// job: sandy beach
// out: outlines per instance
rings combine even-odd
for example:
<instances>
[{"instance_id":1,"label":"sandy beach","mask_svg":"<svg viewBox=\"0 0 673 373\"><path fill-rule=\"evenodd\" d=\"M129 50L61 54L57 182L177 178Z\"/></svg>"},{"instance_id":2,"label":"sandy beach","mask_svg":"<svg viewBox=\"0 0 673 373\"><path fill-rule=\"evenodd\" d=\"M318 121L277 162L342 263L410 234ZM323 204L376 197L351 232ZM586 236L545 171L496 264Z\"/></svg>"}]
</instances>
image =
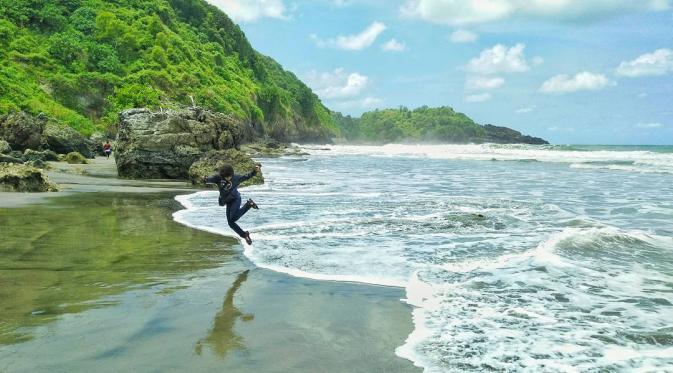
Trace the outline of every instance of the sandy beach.
<instances>
[{"instance_id":1,"label":"sandy beach","mask_svg":"<svg viewBox=\"0 0 673 373\"><path fill-rule=\"evenodd\" d=\"M194 230L173 222L170 215L180 207L172 197L195 190L184 182L118 180L112 159L98 158L87 165L53 164L48 176L61 187L61 192L36 194L0 193L0 221L4 238L0 244L0 279L2 283L0 313L0 372L123 371L213 371L308 372L313 371L388 372L418 371L410 362L395 356L394 351L412 330L410 307L400 302L404 289L301 279L257 268L242 255L240 245L233 239Z\"/></svg>"}]
</instances>

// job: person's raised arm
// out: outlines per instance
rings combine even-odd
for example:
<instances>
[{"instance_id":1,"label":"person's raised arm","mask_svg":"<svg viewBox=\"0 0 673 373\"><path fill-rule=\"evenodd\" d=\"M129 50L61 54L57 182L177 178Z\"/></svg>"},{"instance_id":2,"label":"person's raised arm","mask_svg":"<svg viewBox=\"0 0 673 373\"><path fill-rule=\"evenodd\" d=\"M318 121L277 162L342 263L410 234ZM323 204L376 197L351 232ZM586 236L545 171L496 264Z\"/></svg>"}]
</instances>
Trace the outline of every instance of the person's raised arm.
<instances>
[{"instance_id":1,"label":"person's raised arm","mask_svg":"<svg viewBox=\"0 0 673 373\"><path fill-rule=\"evenodd\" d=\"M241 183L253 177L259 172L261 171L261 164L257 163L256 164L254 170L249 173L242 175L239 178L239 182L241 182Z\"/></svg>"},{"instance_id":2,"label":"person's raised arm","mask_svg":"<svg viewBox=\"0 0 673 373\"><path fill-rule=\"evenodd\" d=\"M207 185L208 183L213 184L218 184L220 181L220 176L216 174L211 176L206 177L205 176L203 180Z\"/></svg>"}]
</instances>

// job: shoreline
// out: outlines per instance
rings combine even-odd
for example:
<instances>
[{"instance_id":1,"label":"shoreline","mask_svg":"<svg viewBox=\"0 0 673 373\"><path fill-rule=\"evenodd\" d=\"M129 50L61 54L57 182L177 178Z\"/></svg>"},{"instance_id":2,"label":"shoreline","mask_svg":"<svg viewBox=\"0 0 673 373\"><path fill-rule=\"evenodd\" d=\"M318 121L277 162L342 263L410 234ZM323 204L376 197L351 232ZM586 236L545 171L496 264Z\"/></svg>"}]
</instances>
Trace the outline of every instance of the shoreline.
<instances>
[{"instance_id":1,"label":"shoreline","mask_svg":"<svg viewBox=\"0 0 673 373\"><path fill-rule=\"evenodd\" d=\"M412 363L395 355L395 348L401 345L412 330L411 307L399 301L404 297L404 289L357 283L347 283L299 278L257 267L244 254L235 240L185 227L170 218L178 210L174 197L182 193L190 194L199 190L186 182L126 180L102 176L112 160L98 159L86 168L65 164L48 171L49 178L60 185L62 191L49 193L0 193L0 219L21 216L26 212L39 217L68 208L86 216L107 215L107 211L118 216L116 223L121 232L131 229L144 236L159 232L154 226L172 231L170 240L164 232L153 248L145 248L143 257L161 251L163 246L187 234L198 242L213 242L215 250L203 258L190 256L191 260L200 260L196 268L174 273L169 259L162 270L137 286L118 288L119 292L103 290L101 294L85 300L84 308L47 317L44 324L24 325L20 328L35 334L30 340L0 345L1 370L83 370L99 368L104 361L109 370L135 367L128 363L153 350L152 361L143 368L200 367L205 370L220 369L223 364L234 371L290 369L296 371L312 371L318 367L330 370L369 371L383 370L395 372L419 371ZM52 235L60 236L62 228L79 233L78 222L69 223L70 218L67 212ZM0 272L0 277L19 275L11 261ZM143 326L147 321L171 332L157 335ZM105 272L116 273L117 263L128 255L117 254L119 259L112 258ZM179 251L190 250L202 251L197 244L177 251L176 264L184 262ZM108 288L117 288L116 279L105 280L107 275L98 280ZM118 351L111 355L92 342L102 338L108 351ZM152 345L166 345L167 354L157 354ZM41 293L52 294L51 285L47 283L39 286ZM142 333L141 341L128 339L128 333ZM111 321L124 319L125 328L113 327ZM64 298L65 303L77 309L77 301ZM34 318L43 314L39 307L33 310ZM10 281L20 292L21 281ZM39 348L44 352L36 360L35 351ZM73 253L75 263L85 258ZM52 272L41 269L40 273L50 276ZM85 228L107 229L105 225L97 226ZM169 309L163 308L166 303L174 305ZM126 271L137 271L133 265ZM72 351L73 344L81 348ZM0 330L8 331L6 324ZM146 216L133 216L135 212ZM34 228L25 227L27 233Z\"/></svg>"}]
</instances>

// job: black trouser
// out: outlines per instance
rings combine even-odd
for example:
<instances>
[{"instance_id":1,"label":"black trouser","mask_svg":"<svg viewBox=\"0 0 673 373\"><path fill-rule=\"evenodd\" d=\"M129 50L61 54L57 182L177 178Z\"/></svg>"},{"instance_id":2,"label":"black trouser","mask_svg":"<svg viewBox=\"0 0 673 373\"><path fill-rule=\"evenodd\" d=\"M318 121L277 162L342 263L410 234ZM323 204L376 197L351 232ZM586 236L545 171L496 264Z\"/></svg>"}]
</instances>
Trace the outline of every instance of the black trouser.
<instances>
[{"instance_id":1,"label":"black trouser","mask_svg":"<svg viewBox=\"0 0 673 373\"><path fill-rule=\"evenodd\" d=\"M241 207L241 200L240 196L232 201L226 204L226 210L228 225L241 237L245 238L246 234L240 227L236 222L251 208L247 203Z\"/></svg>"}]
</instances>

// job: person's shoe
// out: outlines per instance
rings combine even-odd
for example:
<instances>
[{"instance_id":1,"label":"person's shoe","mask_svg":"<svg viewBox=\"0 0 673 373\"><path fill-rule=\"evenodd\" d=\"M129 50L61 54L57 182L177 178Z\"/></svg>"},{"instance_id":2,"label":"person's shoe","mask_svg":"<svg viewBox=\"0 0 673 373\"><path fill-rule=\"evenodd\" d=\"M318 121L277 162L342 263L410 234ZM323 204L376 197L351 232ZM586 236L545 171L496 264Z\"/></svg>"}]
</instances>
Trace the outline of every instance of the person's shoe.
<instances>
[{"instance_id":1,"label":"person's shoe","mask_svg":"<svg viewBox=\"0 0 673 373\"><path fill-rule=\"evenodd\" d=\"M248 199L246 203L248 206L254 209L259 209L257 205L252 199Z\"/></svg>"},{"instance_id":2,"label":"person's shoe","mask_svg":"<svg viewBox=\"0 0 673 373\"><path fill-rule=\"evenodd\" d=\"M245 234L244 238L247 244L250 245L252 244L252 240L250 236L250 233L249 232L245 232Z\"/></svg>"}]
</instances>

